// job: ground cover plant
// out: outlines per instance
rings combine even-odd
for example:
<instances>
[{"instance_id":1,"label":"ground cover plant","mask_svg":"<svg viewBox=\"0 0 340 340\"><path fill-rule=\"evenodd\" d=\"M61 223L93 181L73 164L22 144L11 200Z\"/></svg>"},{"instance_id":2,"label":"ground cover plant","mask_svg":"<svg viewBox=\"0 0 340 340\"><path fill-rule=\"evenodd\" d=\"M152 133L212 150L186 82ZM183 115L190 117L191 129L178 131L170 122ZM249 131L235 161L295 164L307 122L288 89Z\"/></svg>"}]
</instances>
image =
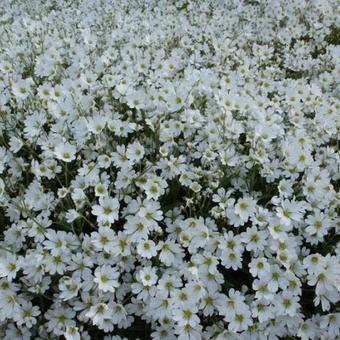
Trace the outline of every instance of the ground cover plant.
<instances>
[{"instance_id":1,"label":"ground cover plant","mask_svg":"<svg viewBox=\"0 0 340 340\"><path fill-rule=\"evenodd\" d=\"M0 4L0 339L105 339L205 339L340 339L339 191L340 31L339 1L333 0L226 0L192 1L34 0L26 1L2 0Z\"/></svg>"}]
</instances>

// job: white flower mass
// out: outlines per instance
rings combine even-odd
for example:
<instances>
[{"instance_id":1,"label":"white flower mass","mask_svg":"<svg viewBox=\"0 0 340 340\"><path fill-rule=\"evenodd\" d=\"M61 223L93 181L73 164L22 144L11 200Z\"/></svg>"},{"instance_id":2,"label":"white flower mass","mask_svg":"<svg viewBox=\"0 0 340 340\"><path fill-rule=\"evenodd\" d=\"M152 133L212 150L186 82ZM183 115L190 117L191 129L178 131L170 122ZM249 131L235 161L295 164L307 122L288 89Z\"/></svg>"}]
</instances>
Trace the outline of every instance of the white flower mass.
<instances>
[{"instance_id":1,"label":"white flower mass","mask_svg":"<svg viewBox=\"0 0 340 340\"><path fill-rule=\"evenodd\" d=\"M338 0L210 0L204 1L126 0L1 0L0 5L0 339L125 340L129 339L240 340L340 339L339 134L340 118L340 6Z\"/></svg>"}]
</instances>

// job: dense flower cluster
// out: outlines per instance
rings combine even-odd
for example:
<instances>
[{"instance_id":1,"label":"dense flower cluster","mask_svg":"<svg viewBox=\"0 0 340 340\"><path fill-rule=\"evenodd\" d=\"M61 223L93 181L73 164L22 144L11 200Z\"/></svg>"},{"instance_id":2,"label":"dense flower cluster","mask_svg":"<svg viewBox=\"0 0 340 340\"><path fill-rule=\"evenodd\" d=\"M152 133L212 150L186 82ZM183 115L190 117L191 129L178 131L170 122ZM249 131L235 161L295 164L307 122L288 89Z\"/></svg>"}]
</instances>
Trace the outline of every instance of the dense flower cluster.
<instances>
[{"instance_id":1,"label":"dense flower cluster","mask_svg":"<svg viewBox=\"0 0 340 340\"><path fill-rule=\"evenodd\" d=\"M339 3L335 0L122 1L98 0L19 1L2 0L0 7L0 339L127 339L287 339L293 337L304 339L337 339L340 335L340 267L338 203L339 161L337 137L340 107L340 28Z\"/></svg>"}]
</instances>

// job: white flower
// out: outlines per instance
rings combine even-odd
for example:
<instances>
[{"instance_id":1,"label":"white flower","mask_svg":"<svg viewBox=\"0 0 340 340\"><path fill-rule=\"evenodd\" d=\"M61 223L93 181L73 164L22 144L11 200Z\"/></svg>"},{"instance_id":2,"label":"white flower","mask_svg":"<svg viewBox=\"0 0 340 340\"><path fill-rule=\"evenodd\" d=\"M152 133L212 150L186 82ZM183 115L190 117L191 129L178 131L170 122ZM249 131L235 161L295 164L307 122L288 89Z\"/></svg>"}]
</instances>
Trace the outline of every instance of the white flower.
<instances>
[{"instance_id":1,"label":"white flower","mask_svg":"<svg viewBox=\"0 0 340 340\"><path fill-rule=\"evenodd\" d=\"M107 251L105 252L110 252L112 251L114 247L115 235L112 229L105 227L99 227L98 232L96 232L92 233L91 238L92 243L94 244L97 249Z\"/></svg>"},{"instance_id":2,"label":"white flower","mask_svg":"<svg viewBox=\"0 0 340 340\"><path fill-rule=\"evenodd\" d=\"M54 152L57 158L65 162L69 162L73 161L76 157L75 158L76 152L76 148L75 146L68 143L60 143L55 147Z\"/></svg>"},{"instance_id":3,"label":"white flower","mask_svg":"<svg viewBox=\"0 0 340 340\"><path fill-rule=\"evenodd\" d=\"M65 215L67 223L71 223L76 220L80 216L78 212L74 209L71 209L67 211Z\"/></svg>"},{"instance_id":4,"label":"white flower","mask_svg":"<svg viewBox=\"0 0 340 340\"><path fill-rule=\"evenodd\" d=\"M94 282L98 284L98 288L104 292L115 292L116 288L119 287L119 281L118 283L119 274L116 269L110 266L104 266L100 267L97 267L95 271L95 275Z\"/></svg>"},{"instance_id":5,"label":"white flower","mask_svg":"<svg viewBox=\"0 0 340 340\"><path fill-rule=\"evenodd\" d=\"M65 301L77 296L78 292L81 287L80 279L79 278L75 278L73 279L66 276L66 277L61 278L59 282L59 288L61 292L60 295L60 299L65 300Z\"/></svg>"},{"instance_id":6,"label":"white flower","mask_svg":"<svg viewBox=\"0 0 340 340\"><path fill-rule=\"evenodd\" d=\"M119 324L124 320L126 319L127 315L127 313L123 305L121 304L114 303L112 307L112 313L113 323L118 324Z\"/></svg>"},{"instance_id":7,"label":"white flower","mask_svg":"<svg viewBox=\"0 0 340 340\"><path fill-rule=\"evenodd\" d=\"M12 89L14 95L19 99L26 99L31 93L33 82L32 78L25 78L27 79L22 79L13 84Z\"/></svg>"},{"instance_id":8,"label":"white flower","mask_svg":"<svg viewBox=\"0 0 340 340\"><path fill-rule=\"evenodd\" d=\"M18 271L20 270L20 266L18 262L18 260L16 256L8 252L2 252L0 259L1 259L0 264L0 277L7 277L9 281L13 280L16 276Z\"/></svg>"},{"instance_id":9,"label":"white flower","mask_svg":"<svg viewBox=\"0 0 340 340\"><path fill-rule=\"evenodd\" d=\"M306 208L305 202L296 202L295 200L291 201L287 200L285 200L281 202L281 207L277 207L277 215L285 225L291 225L292 221L300 221Z\"/></svg>"},{"instance_id":10,"label":"white flower","mask_svg":"<svg viewBox=\"0 0 340 340\"><path fill-rule=\"evenodd\" d=\"M299 307L300 307L298 303L299 297L295 296L291 296L290 294L282 293L276 301L276 302L275 306L277 311L283 315L287 314L288 315L292 317L296 315Z\"/></svg>"},{"instance_id":11,"label":"white flower","mask_svg":"<svg viewBox=\"0 0 340 340\"><path fill-rule=\"evenodd\" d=\"M329 227L330 229L330 224L331 222L327 216L319 211L315 211L314 215L310 215L304 220L307 224L306 232L311 235L317 234L317 237L321 237L325 236L328 232Z\"/></svg>"},{"instance_id":12,"label":"white flower","mask_svg":"<svg viewBox=\"0 0 340 340\"><path fill-rule=\"evenodd\" d=\"M156 269L151 267L146 267L138 272L138 274L137 274L141 281L144 286L150 286L154 285L157 281Z\"/></svg>"},{"instance_id":13,"label":"white flower","mask_svg":"<svg viewBox=\"0 0 340 340\"><path fill-rule=\"evenodd\" d=\"M99 303L95 305L90 307L89 311L86 313L86 317L90 318L92 321L94 325L99 325L100 327L103 323L105 319L110 317L109 307L105 304L103 303Z\"/></svg>"},{"instance_id":14,"label":"white flower","mask_svg":"<svg viewBox=\"0 0 340 340\"><path fill-rule=\"evenodd\" d=\"M100 197L99 200L99 205L94 205L92 208L92 212L97 218L98 223L106 224L110 224L117 220L118 219L119 209L119 202L117 198L105 197Z\"/></svg>"},{"instance_id":15,"label":"white flower","mask_svg":"<svg viewBox=\"0 0 340 340\"><path fill-rule=\"evenodd\" d=\"M20 312L19 314L14 315L14 318L19 326L24 325L29 328L31 328L37 323L37 319L36 317L41 314L39 307L35 306L30 302L22 302Z\"/></svg>"},{"instance_id":16,"label":"white flower","mask_svg":"<svg viewBox=\"0 0 340 340\"><path fill-rule=\"evenodd\" d=\"M88 125L88 129L91 133L96 134L100 134L105 127L106 123L106 117L98 115L96 116L89 118L87 125ZM88 78L89 81L92 78Z\"/></svg>"},{"instance_id":17,"label":"white flower","mask_svg":"<svg viewBox=\"0 0 340 340\"><path fill-rule=\"evenodd\" d=\"M143 157L145 153L144 147L138 142L136 142L134 143L129 145L126 152L127 156L131 161L136 162L140 161Z\"/></svg>"},{"instance_id":18,"label":"white flower","mask_svg":"<svg viewBox=\"0 0 340 340\"><path fill-rule=\"evenodd\" d=\"M242 220L247 221L249 217L253 216L254 212L255 214L256 203L253 199L249 198L245 198L243 199L239 199L236 205L235 206L235 214L237 214Z\"/></svg>"},{"instance_id":19,"label":"white flower","mask_svg":"<svg viewBox=\"0 0 340 340\"><path fill-rule=\"evenodd\" d=\"M77 327L73 326L68 326L70 327L67 327L66 331L67 332L63 333L63 337L64 336L66 340L80 340L81 338L79 333L79 329Z\"/></svg>"},{"instance_id":20,"label":"white flower","mask_svg":"<svg viewBox=\"0 0 340 340\"><path fill-rule=\"evenodd\" d=\"M244 330L245 330L253 323L251 318L250 316L250 312L248 308L243 308L239 310L238 309L234 316L231 320L228 326L228 329L233 332L238 332Z\"/></svg>"},{"instance_id":21,"label":"white flower","mask_svg":"<svg viewBox=\"0 0 340 340\"><path fill-rule=\"evenodd\" d=\"M340 300L339 233L338 210L339 156L337 148L340 103L339 77L340 63L338 1L173 1L148 1L146 6L138 6L135 1L86 0L70 1L20 1L2 0L0 4L1 19L0 80L0 338L5 340L39 338L126 340L124 336L174 340L291 338L312 339L339 339L340 333L338 306Z\"/></svg>"},{"instance_id":22,"label":"white flower","mask_svg":"<svg viewBox=\"0 0 340 340\"><path fill-rule=\"evenodd\" d=\"M257 259L253 259L249 264L249 271L254 277L259 276L259 277L263 277L267 276L270 272L270 266L268 263L266 258L255 258Z\"/></svg>"},{"instance_id":23,"label":"white flower","mask_svg":"<svg viewBox=\"0 0 340 340\"><path fill-rule=\"evenodd\" d=\"M199 325L199 319L197 315L196 316L197 311L196 307L189 304L184 304L179 307L179 308L174 310L173 315L173 319L181 326L189 325L194 328L198 323Z\"/></svg>"},{"instance_id":24,"label":"white flower","mask_svg":"<svg viewBox=\"0 0 340 340\"><path fill-rule=\"evenodd\" d=\"M154 242L150 240L144 240L146 241L141 241L138 243L137 250L138 254L142 256L142 257L149 258L156 256L157 252L157 250L156 246Z\"/></svg>"}]
</instances>

